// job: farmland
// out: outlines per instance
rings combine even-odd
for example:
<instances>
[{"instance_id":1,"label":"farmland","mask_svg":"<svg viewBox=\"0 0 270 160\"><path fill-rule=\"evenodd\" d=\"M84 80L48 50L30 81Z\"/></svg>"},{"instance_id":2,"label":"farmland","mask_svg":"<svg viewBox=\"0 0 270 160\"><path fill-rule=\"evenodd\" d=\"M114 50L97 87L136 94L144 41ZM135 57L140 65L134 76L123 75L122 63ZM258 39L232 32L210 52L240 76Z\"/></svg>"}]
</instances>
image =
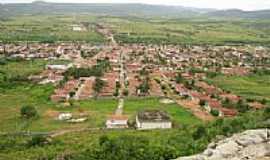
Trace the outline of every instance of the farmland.
<instances>
[{"instance_id":1,"label":"farmland","mask_svg":"<svg viewBox=\"0 0 270 160\"><path fill-rule=\"evenodd\" d=\"M95 26L91 23L96 19L93 17L88 17L80 16L82 17L66 16L25 16L21 17L16 17L11 19L7 21L1 21L1 28L0 39L5 42L24 41L52 42L61 41L82 41L89 42L97 44L105 42L104 38L99 34L95 30ZM71 26L80 24L81 20L87 22L86 27L85 25L86 31L81 32L79 31L73 31Z\"/></svg>"},{"instance_id":2,"label":"farmland","mask_svg":"<svg viewBox=\"0 0 270 160\"><path fill-rule=\"evenodd\" d=\"M255 21L249 20L235 20L231 21L210 19L205 18L197 19L165 19L151 18L147 19L127 17L128 18L91 15L78 15L74 16L70 15L63 15L55 16L51 15L47 16L43 15L37 16L23 16L11 18L4 21L0 21L1 27L0 39L5 42L14 41L32 41L45 42L68 41L81 41L93 43L95 44L106 43L106 39L96 31L96 22L105 24L111 28L115 34L115 37L118 42L128 43L181 44L240 44L268 44L270 40L270 28L266 27L270 22L266 20ZM72 30L72 25L79 25L83 24L86 28L86 31L79 32Z\"/></svg>"},{"instance_id":3,"label":"farmland","mask_svg":"<svg viewBox=\"0 0 270 160\"><path fill-rule=\"evenodd\" d=\"M249 44L258 43L267 44L269 41L269 28L265 28L261 30L257 30L256 27L260 28L265 22L253 24L252 22L246 21L235 21L229 22L204 19L194 20L155 20L157 19L149 20L123 20L118 18L110 19L109 18L104 20L112 25L113 29L115 30L117 39L121 42L134 43L156 43L189 44L234 44L238 43Z\"/></svg>"},{"instance_id":4,"label":"farmland","mask_svg":"<svg viewBox=\"0 0 270 160\"><path fill-rule=\"evenodd\" d=\"M258 75L252 75L254 76L241 77L235 76L231 77L219 76L215 78L212 80L211 81L218 86L226 90L228 90L234 93L242 96L247 98L256 99L265 99L263 98L270 100L270 91L269 84L270 76L268 75L262 75L264 76Z\"/></svg>"}]
</instances>

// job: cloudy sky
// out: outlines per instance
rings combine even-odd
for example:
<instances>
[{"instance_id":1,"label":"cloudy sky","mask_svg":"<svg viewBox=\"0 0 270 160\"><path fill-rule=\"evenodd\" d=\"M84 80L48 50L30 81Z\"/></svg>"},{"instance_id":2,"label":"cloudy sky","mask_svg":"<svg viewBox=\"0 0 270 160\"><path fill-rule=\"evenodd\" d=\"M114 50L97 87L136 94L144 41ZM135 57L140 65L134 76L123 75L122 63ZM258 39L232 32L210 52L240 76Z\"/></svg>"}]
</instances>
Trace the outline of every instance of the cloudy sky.
<instances>
[{"instance_id":1,"label":"cloudy sky","mask_svg":"<svg viewBox=\"0 0 270 160\"><path fill-rule=\"evenodd\" d=\"M47 0L45 1L54 2L72 2L79 3L77 2L86 3L142 3L155 4L174 5L178 5L190 7L209 8L225 9L234 8L246 10L253 10L270 9L270 0ZM31 2L34 0L0 0L1 4L2 3Z\"/></svg>"}]
</instances>

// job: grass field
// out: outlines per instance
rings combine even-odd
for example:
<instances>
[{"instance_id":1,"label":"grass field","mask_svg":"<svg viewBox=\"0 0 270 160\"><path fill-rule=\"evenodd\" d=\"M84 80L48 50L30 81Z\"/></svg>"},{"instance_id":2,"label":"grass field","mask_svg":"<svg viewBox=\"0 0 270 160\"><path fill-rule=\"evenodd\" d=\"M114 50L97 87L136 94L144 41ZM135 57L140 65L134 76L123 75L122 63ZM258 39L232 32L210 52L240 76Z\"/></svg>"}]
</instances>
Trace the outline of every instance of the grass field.
<instances>
[{"instance_id":1,"label":"grass field","mask_svg":"<svg viewBox=\"0 0 270 160\"><path fill-rule=\"evenodd\" d=\"M105 42L103 36L95 32L95 28L93 25L89 25L86 29L88 31L77 32L72 30L72 25L80 24L80 22L86 22L90 23L93 22L94 18L90 16L82 16L78 17L70 16L60 16L54 15L56 16L29 16L17 17L10 19L6 21L0 21L1 30L0 35L0 40L8 42L19 41L34 41L45 42L68 41L84 41L92 43L101 43Z\"/></svg>"},{"instance_id":2,"label":"grass field","mask_svg":"<svg viewBox=\"0 0 270 160\"><path fill-rule=\"evenodd\" d=\"M56 15L46 16L39 15L37 16L24 16L16 17L3 21L0 20L0 40L8 42L17 41L37 41L44 42L67 41L84 41L92 43L102 43L106 42L105 38L96 32L96 28L95 23L101 23L111 27L111 28L115 34L116 41L127 43L150 43L159 44L163 43L180 44L252 44L261 44L268 45L270 41L270 21L264 20L253 21L251 20L234 20L230 21L226 20L216 20L204 18L180 19L153 18L149 19L140 18L100 16L92 15ZM72 25L81 23L88 24L87 31L83 32L78 32L72 31Z\"/></svg>"},{"instance_id":3,"label":"grass field","mask_svg":"<svg viewBox=\"0 0 270 160\"><path fill-rule=\"evenodd\" d=\"M252 75L252 76L243 77L233 76L234 77L219 76L211 80L209 80L221 88L231 91L236 94L247 98L256 99L262 99L264 98L270 100L270 77L269 75L261 76L256 75Z\"/></svg>"},{"instance_id":4,"label":"grass field","mask_svg":"<svg viewBox=\"0 0 270 160\"><path fill-rule=\"evenodd\" d=\"M270 27L259 27L261 26L265 26L265 23L270 23L270 22L262 22L258 21L255 23L251 21L224 21L220 20L198 19L192 19L188 20L184 19L172 20L157 19L145 20L126 20L128 19L123 20L118 18L108 18L104 20L111 25L116 33L116 37L120 42L133 43L162 43L185 44L235 44L239 43L250 44L256 43L267 44L270 40Z\"/></svg>"},{"instance_id":5,"label":"grass field","mask_svg":"<svg viewBox=\"0 0 270 160\"><path fill-rule=\"evenodd\" d=\"M142 99L129 99L125 100L124 109L124 113L125 113L132 116L133 119L138 111L142 111L148 109L152 109L163 110L167 112L171 117L175 125L192 125L199 124L200 122L198 119L189 112L182 107L175 103L171 104L164 104L160 103L159 98L146 98Z\"/></svg>"}]
</instances>

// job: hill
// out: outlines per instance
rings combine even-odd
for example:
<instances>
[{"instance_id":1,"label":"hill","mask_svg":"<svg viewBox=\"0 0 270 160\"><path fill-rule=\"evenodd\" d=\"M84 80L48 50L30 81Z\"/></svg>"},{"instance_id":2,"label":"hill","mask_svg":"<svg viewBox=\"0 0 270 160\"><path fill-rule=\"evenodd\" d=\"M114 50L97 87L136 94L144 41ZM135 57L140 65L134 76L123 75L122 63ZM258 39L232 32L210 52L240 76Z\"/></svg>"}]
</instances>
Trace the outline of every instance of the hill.
<instances>
[{"instance_id":1,"label":"hill","mask_svg":"<svg viewBox=\"0 0 270 160\"><path fill-rule=\"evenodd\" d=\"M207 17L237 18L243 18L270 19L270 10L250 11L236 10L238 9L223 10L207 9L178 6L155 5L143 4L135 4L121 3L117 4L109 3L108 4L94 3L83 4L79 3L51 3L40 1L36 1L32 3L20 3L0 4L0 13L1 17L7 17L19 15L37 15L60 14L96 14L100 15L121 16L127 16L150 17L162 17L177 18L196 17L200 16Z\"/></svg>"},{"instance_id":2,"label":"hill","mask_svg":"<svg viewBox=\"0 0 270 160\"><path fill-rule=\"evenodd\" d=\"M34 14L34 15L39 14L75 14L73 13L82 14L84 13L89 14L109 15L114 16L149 16L154 17L152 16L173 17L182 17L193 16L210 11L207 9L201 9L189 8L178 6L168 6L158 5L136 4L95 4L87 4L55 3L39 2L41 1L27 4L20 3L14 4L4 4L0 5L0 15L5 16L10 16Z\"/></svg>"},{"instance_id":3,"label":"hill","mask_svg":"<svg viewBox=\"0 0 270 160\"><path fill-rule=\"evenodd\" d=\"M235 18L250 19L269 19L270 17L270 10L266 10L252 11L245 11L237 9L232 9L228 10L221 10L210 12L209 12L205 15L209 16L214 17L233 18L231 17Z\"/></svg>"}]
</instances>

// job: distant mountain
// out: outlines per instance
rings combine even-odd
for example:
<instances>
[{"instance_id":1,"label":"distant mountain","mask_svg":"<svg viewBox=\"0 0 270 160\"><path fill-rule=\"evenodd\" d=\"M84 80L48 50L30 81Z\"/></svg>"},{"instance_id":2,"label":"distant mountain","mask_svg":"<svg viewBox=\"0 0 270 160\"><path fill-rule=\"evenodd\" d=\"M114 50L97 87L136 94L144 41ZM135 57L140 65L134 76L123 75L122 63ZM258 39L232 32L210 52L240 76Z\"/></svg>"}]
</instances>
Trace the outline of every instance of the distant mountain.
<instances>
[{"instance_id":1,"label":"distant mountain","mask_svg":"<svg viewBox=\"0 0 270 160\"><path fill-rule=\"evenodd\" d=\"M37 1L30 3L0 4L0 17L6 17L18 15L56 14L72 14L76 13L80 14L84 13L101 15L122 16L159 17L182 17L207 16L213 17L234 18L249 18L270 19L270 10L253 11L231 10L224 10L204 9L187 7L177 6L156 5L140 4L97 4L82 4L78 3L74 4L68 3L49 3L42 1Z\"/></svg>"},{"instance_id":2,"label":"distant mountain","mask_svg":"<svg viewBox=\"0 0 270 160\"><path fill-rule=\"evenodd\" d=\"M252 11L245 11L237 9L231 9L229 10L221 10L210 12L205 15L213 17L234 18L252 19L270 19L270 10L266 10Z\"/></svg>"},{"instance_id":3,"label":"distant mountain","mask_svg":"<svg viewBox=\"0 0 270 160\"><path fill-rule=\"evenodd\" d=\"M204 9L190 8L178 6L151 5L143 4L82 4L76 3L78 4L64 3L49 3L42 1L37 1L27 4L20 3L14 4L4 4L0 5L0 15L11 16L15 15L38 14L61 14L84 13L101 14L105 15L124 16L146 16L179 17L185 17L196 16L203 13L206 13L214 10L208 9Z\"/></svg>"}]
</instances>

